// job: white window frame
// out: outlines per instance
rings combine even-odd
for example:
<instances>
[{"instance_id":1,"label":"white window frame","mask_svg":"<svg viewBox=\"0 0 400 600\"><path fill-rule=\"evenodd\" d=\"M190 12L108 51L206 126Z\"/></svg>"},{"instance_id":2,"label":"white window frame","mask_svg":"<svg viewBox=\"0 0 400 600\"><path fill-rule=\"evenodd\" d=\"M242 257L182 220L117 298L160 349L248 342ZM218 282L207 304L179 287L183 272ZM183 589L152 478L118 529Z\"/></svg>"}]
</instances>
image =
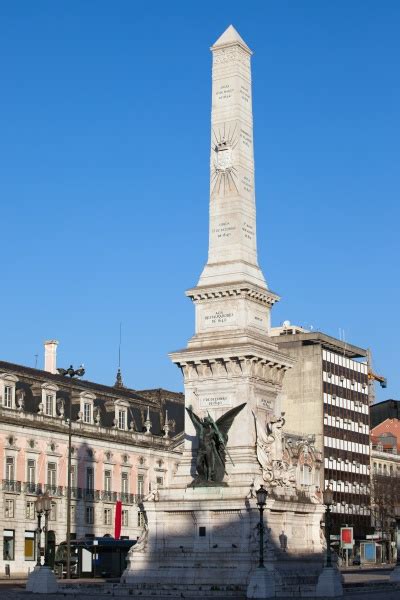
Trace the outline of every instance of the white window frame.
<instances>
[{"instance_id":1,"label":"white window frame","mask_svg":"<svg viewBox=\"0 0 400 600\"><path fill-rule=\"evenodd\" d=\"M0 375L0 384L1 402L1 406L7 409L12 410L16 408L15 400L16 384L18 381L17 377L9 373L4 373ZM9 390L10 398L10 406L6 406L6 390Z\"/></svg>"},{"instance_id":2,"label":"white window frame","mask_svg":"<svg viewBox=\"0 0 400 600\"><path fill-rule=\"evenodd\" d=\"M112 509L109 507L105 507L103 513L103 523L105 526L109 526L112 525Z\"/></svg>"},{"instance_id":3,"label":"white window frame","mask_svg":"<svg viewBox=\"0 0 400 600\"><path fill-rule=\"evenodd\" d=\"M15 481L15 475L16 463L15 456L6 455L5 460L5 479L8 481ZM10 477L10 472L12 475L12 477Z\"/></svg>"},{"instance_id":4,"label":"white window frame","mask_svg":"<svg viewBox=\"0 0 400 600\"><path fill-rule=\"evenodd\" d=\"M112 490L112 470L110 469L105 469L104 472L104 491L109 492L113 491Z\"/></svg>"},{"instance_id":5,"label":"white window frame","mask_svg":"<svg viewBox=\"0 0 400 600\"><path fill-rule=\"evenodd\" d=\"M115 417L115 421L116 426L119 430L126 431L128 428L128 409L130 405L128 401L124 399L120 398L116 399L114 405Z\"/></svg>"},{"instance_id":6,"label":"white window frame","mask_svg":"<svg viewBox=\"0 0 400 600\"><path fill-rule=\"evenodd\" d=\"M15 501L14 499L6 498L4 501L4 518L7 519L14 519L15 517Z\"/></svg>"},{"instance_id":7,"label":"white window frame","mask_svg":"<svg viewBox=\"0 0 400 600\"><path fill-rule=\"evenodd\" d=\"M47 485L50 487L57 487L57 466L58 468L57 462L52 460L53 461L48 461L47 466L47 474L46 472ZM55 466L54 470L52 467L50 470L50 465L54 465ZM49 480L54 478L54 482ZM50 473L53 474L49 478Z\"/></svg>"},{"instance_id":8,"label":"white window frame","mask_svg":"<svg viewBox=\"0 0 400 600\"><path fill-rule=\"evenodd\" d=\"M121 520L121 525L124 527L128 527L129 525L129 513L128 509L122 509Z\"/></svg>"},{"instance_id":9,"label":"white window frame","mask_svg":"<svg viewBox=\"0 0 400 600\"><path fill-rule=\"evenodd\" d=\"M121 474L121 493L124 494L128 494L129 492L129 473L125 471L122 471ZM123 488L125 487L126 489Z\"/></svg>"},{"instance_id":10,"label":"white window frame","mask_svg":"<svg viewBox=\"0 0 400 600\"><path fill-rule=\"evenodd\" d=\"M94 415L94 401L97 397L95 395L89 392L82 392L80 395L80 410L82 417L82 422L87 425L92 425L94 421L93 419Z\"/></svg>"},{"instance_id":11,"label":"white window frame","mask_svg":"<svg viewBox=\"0 0 400 600\"><path fill-rule=\"evenodd\" d=\"M43 414L50 417L57 417L56 402L57 393L59 390L58 386L53 383L45 382L47 383L42 384L41 388L42 398ZM48 400L51 396L51 406L50 411L48 405Z\"/></svg>"}]
</instances>

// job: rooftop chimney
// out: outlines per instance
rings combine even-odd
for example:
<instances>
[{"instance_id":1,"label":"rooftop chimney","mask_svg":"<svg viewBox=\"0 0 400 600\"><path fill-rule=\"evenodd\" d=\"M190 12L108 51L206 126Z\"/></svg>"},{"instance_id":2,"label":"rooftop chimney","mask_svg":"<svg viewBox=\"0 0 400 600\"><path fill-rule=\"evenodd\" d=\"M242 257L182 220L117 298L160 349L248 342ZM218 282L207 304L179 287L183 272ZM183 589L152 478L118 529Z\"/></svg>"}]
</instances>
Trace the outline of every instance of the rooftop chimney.
<instances>
[{"instance_id":1,"label":"rooftop chimney","mask_svg":"<svg viewBox=\"0 0 400 600\"><path fill-rule=\"evenodd\" d=\"M59 342L56 340L48 340L44 342L45 353L44 362L44 370L53 374L57 373L56 361L56 357L57 347Z\"/></svg>"}]
</instances>

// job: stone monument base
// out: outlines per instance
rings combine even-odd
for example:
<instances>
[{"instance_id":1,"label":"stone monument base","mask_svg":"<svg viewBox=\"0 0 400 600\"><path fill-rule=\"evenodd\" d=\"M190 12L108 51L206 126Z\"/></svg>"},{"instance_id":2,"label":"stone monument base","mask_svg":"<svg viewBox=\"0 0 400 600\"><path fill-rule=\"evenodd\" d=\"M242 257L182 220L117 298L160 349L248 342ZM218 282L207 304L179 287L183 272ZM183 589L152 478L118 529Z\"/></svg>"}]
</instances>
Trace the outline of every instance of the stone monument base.
<instances>
[{"instance_id":1,"label":"stone monument base","mask_svg":"<svg viewBox=\"0 0 400 600\"><path fill-rule=\"evenodd\" d=\"M334 567L324 567L318 579L318 582L316 588L316 597L339 597L343 596L343 590L342 586L341 575L338 570Z\"/></svg>"},{"instance_id":2,"label":"stone monument base","mask_svg":"<svg viewBox=\"0 0 400 600\"><path fill-rule=\"evenodd\" d=\"M137 589L150 589L154 587L165 589L182 589L182 587L213 590L229 589L247 592L251 574L257 566L259 554L259 511L249 487L225 486L175 488L160 490L158 500L144 502L148 526L145 533L128 555L128 566L121 577L121 583ZM294 574L298 565L299 573L304 573L304 561L308 564L307 569L318 575L322 566L322 549L320 535L320 522L323 512L323 506L304 500L300 503L293 490L281 490L268 498L264 518L266 544L264 548L267 570L275 569L279 579L279 569L289 569Z\"/></svg>"},{"instance_id":3,"label":"stone monument base","mask_svg":"<svg viewBox=\"0 0 400 600\"><path fill-rule=\"evenodd\" d=\"M33 593L40 594L52 594L58 592L58 583L55 576L53 571L47 566L36 566L29 576L26 585L26 591Z\"/></svg>"}]
</instances>

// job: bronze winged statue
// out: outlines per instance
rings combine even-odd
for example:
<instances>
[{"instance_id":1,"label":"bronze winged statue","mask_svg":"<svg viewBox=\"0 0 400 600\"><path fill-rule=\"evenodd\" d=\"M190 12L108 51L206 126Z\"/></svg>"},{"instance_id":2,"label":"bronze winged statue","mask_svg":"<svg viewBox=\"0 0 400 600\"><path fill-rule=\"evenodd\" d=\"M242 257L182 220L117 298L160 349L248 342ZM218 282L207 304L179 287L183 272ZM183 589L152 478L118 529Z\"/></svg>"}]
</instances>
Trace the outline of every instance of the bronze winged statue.
<instances>
[{"instance_id":1,"label":"bronze winged statue","mask_svg":"<svg viewBox=\"0 0 400 600\"><path fill-rule=\"evenodd\" d=\"M215 422L209 414L201 420L193 411L191 405L186 409L195 428L198 440L198 448L196 464L197 476L195 483L210 484L222 482L225 474L226 454L234 464L226 448L229 430L237 414L242 410L246 403L244 403L226 412Z\"/></svg>"}]
</instances>

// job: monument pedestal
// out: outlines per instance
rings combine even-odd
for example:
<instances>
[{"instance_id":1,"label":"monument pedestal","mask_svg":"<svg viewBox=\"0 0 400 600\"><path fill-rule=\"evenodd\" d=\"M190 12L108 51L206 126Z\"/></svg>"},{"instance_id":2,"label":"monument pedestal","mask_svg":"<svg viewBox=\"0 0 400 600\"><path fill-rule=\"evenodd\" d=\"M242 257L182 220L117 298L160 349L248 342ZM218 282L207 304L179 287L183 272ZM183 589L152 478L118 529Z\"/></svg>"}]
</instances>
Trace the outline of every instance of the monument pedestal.
<instances>
[{"instance_id":1,"label":"monument pedestal","mask_svg":"<svg viewBox=\"0 0 400 600\"><path fill-rule=\"evenodd\" d=\"M338 570L334 567L324 567L318 579L316 590L316 597L339 597L343 596L343 590L342 586L341 575Z\"/></svg>"},{"instance_id":2,"label":"monument pedestal","mask_svg":"<svg viewBox=\"0 0 400 600\"><path fill-rule=\"evenodd\" d=\"M52 594L58 592L58 583L56 579L55 575L51 568L47 566L36 566L29 576L26 585L26 591L33 593L40 594Z\"/></svg>"},{"instance_id":3,"label":"monument pedestal","mask_svg":"<svg viewBox=\"0 0 400 600\"><path fill-rule=\"evenodd\" d=\"M322 508L315 504L299 503L294 499L268 499L264 517L266 540L265 553L269 558L264 576L255 569L259 555L259 511L248 487L210 486L179 489L160 490L158 501L145 501L148 532L128 554L128 565L120 581L136 589L152 589L159 587L172 590L178 586L185 586L193 590L234 590L256 594L260 590L274 590L275 580L272 576L275 569L279 580L279 567L289 560L291 571L297 567L290 561L295 555L299 560L311 562L310 567L317 571L321 561L322 551L319 533ZM280 537L284 531L288 541L287 552L280 552ZM271 565L271 558L275 556L278 560Z\"/></svg>"}]
</instances>

